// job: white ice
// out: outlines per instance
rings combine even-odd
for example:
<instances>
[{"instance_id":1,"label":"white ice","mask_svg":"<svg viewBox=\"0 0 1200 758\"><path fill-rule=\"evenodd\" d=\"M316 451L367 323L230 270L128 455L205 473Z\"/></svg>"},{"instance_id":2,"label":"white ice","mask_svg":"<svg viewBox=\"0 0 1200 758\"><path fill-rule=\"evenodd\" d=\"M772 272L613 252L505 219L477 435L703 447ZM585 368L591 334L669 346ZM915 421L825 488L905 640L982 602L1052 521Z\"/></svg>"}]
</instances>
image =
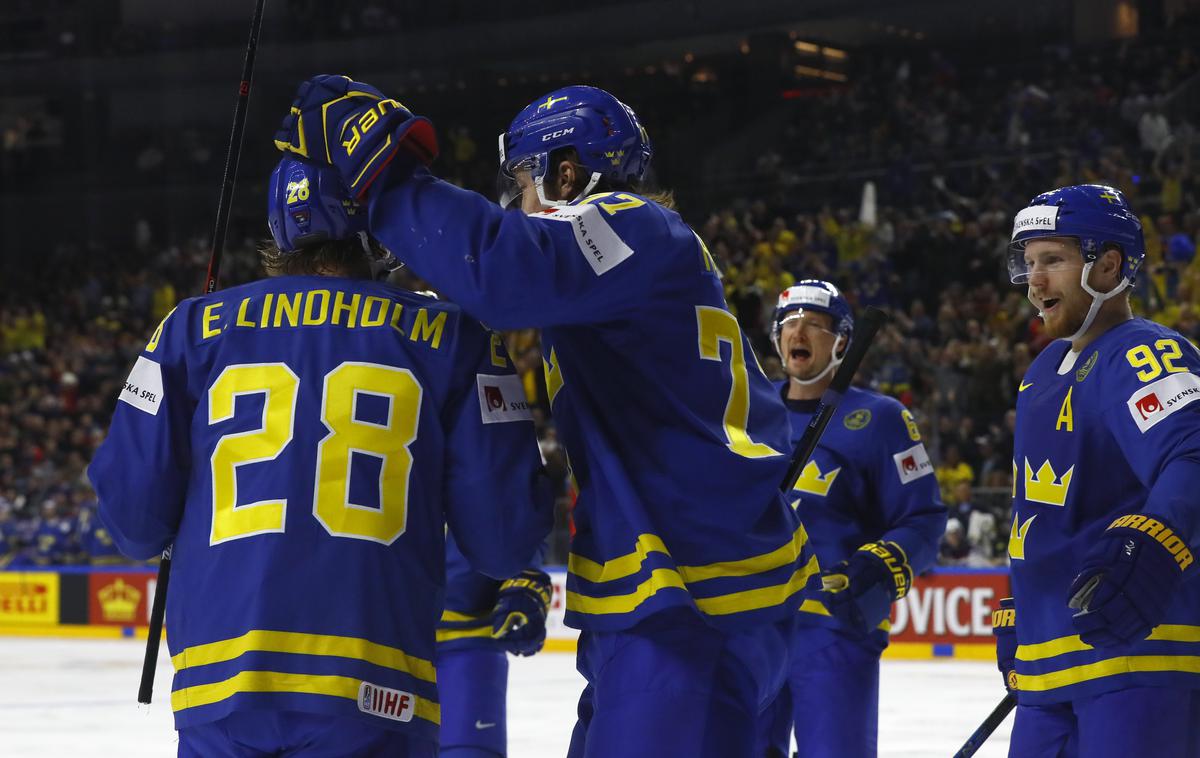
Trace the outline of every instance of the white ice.
<instances>
[{"instance_id":1,"label":"white ice","mask_svg":"<svg viewBox=\"0 0 1200 758\"><path fill-rule=\"evenodd\" d=\"M158 667L154 702L149 708L135 704L144 643L136 640L66 640L0 637L0 756L7 758L142 758L173 756L177 746L169 706L171 666L164 653ZM951 756L1003 696L999 675L991 664L969 661L884 661L882 668L879 755L897 757ZM544 653L533 658L512 660L509 695L509 753L512 758L560 758L565 755L574 721L574 705L582 685L571 654ZM977 754L981 758L1007 755L1011 715Z\"/></svg>"}]
</instances>

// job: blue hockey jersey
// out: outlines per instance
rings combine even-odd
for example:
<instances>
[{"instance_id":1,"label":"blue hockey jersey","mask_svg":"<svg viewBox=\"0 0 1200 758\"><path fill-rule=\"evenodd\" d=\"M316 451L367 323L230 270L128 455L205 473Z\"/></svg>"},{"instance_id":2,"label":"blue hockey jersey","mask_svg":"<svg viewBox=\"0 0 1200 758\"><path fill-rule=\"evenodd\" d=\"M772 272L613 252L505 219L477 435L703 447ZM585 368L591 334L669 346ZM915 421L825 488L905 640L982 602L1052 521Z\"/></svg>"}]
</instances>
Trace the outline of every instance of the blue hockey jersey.
<instances>
[{"instance_id":1,"label":"blue hockey jersey","mask_svg":"<svg viewBox=\"0 0 1200 758\"><path fill-rule=\"evenodd\" d=\"M817 567L797 518L777 489L787 467L788 430L786 413L725 302L716 266L701 241L676 213L642 197L625 192L597 194L575 204L532 215L511 211L421 172L414 176L399 173L374 183L369 203L372 233L422 277L472 314L495 328L540 327L550 405L580 491L574 515L576 529L568 564L566 624L586 630L624 630L654 612L673 607L694 607L713 624L729 628L786 617L795 611L794 598Z\"/></svg>"},{"instance_id":2,"label":"blue hockey jersey","mask_svg":"<svg viewBox=\"0 0 1200 758\"><path fill-rule=\"evenodd\" d=\"M850 557L859 546L877 540L895 541L904 552L915 575L933 564L947 520L947 511L941 499L933 468L912 415L898 401L880 394L853 387L847 391L792 492L792 503L797 509L821 566L828 568ZM819 401L784 400L789 410L794 444L801 438ZM807 599L802 606L801 624L841 628L818 600ZM888 644L887 620L871 636L881 649ZM779 382L781 396L786 398L787 382Z\"/></svg>"},{"instance_id":3,"label":"blue hockey jersey","mask_svg":"<svg viewBox=\"0 0 1200 758\"><path fill-rule=\"evenodd\" d=\"M218 719L236 709L281 709L349 715L435 741L439 714L434 667L435 627L441 611L447 523L475 567L501 578L525 567L553 523L550 507L535 507L532 492L541 464L528 406L498 337L487 332L455 306L378 283L330 277L285 277L257 282L182 302L156 331L122 389L110 431L89 468L104 523L123 553L145 560L174 542L166 624L176 674L171 698L178 728Z\"/></svg>"},{"instance_id":4,"label":"blue hockey jersey","mask_svg":"<svg viewBox=\"0 0 1200 758\"><path fill-rule=\"evenodd\" d=\"M1013 517L1009 545L1018 644L1016 668L1021 703L1059 702L1133 686L1200 687L1200 587L1194 566L1185 573L1164 622L1145 641L1115 648L1093 648L1081 642L1072 625L1067 591L1091 545L1116 517L1133 512L1161 516L1196 550L1200 525L1200 406L1200 353L1180 334L1150 321L1134 318L1107 331L1076 356L1068 356L1070 344L1062 339L1049 344L1031 364L1019 388L1014 449Z\"/></svg>"}]
</instances>

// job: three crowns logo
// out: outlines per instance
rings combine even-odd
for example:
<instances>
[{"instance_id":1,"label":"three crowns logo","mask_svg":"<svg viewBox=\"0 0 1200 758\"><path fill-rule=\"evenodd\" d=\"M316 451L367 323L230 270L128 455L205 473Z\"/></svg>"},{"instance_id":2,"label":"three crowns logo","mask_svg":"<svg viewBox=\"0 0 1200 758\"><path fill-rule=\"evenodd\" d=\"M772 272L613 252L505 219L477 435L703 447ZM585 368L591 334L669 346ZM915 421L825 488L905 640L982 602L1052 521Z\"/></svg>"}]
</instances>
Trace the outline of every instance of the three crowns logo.
<instances>
[{"instance_id":1,"label":"three crowns logo","mask_svg":"<svg viewBox=\"0 0 1200 758\"><path fill-rule=\"evenodd\" d=\"M1008 554L1011 559L1025 559L1024 543L1032 523L1037 515L1031 516L1019 525L1019 517L1015 512L1014 514L1008 546Z\"/></svg>"},{"instance_id":2,"label":"three crowns logo","mask_svg":"<svg viewBox=\"0 0 1200 758\"><path fill-rule=\"evenodd\" d=\"M1027 501L1038 502L1056 506L1063 506L1066 501L1073 473L1073 466L1066 470L1059 479L1048 459L1044 462L1035 475L1028 459L1024 458L1025 482L1025 497Z\"/></svg>"},{"instance_id":3,"label":"three crowns logo","mask_svg":"<svg viewBox=\"0 0 1200 758\"><path fill-rule=\"evenodd\" d=\"M118 577L114 582L100 589L97 594L104 620L112 622L132 622L135 618L139 602L143 593L134 587L127 584Z\"/></svg>"},{"instance_id":4,"label":"three crowns logo","mask_svg":"<svg viewBox=\"0 0 1200 758\"><path fill-rule=\"evenodd\" d=\"M810 460L803 470L794 488L796 490L823 497L827 495L834 481L840 472L840 466L825 473L821 472L815 461Z\"/></svg>"}]
</instances>

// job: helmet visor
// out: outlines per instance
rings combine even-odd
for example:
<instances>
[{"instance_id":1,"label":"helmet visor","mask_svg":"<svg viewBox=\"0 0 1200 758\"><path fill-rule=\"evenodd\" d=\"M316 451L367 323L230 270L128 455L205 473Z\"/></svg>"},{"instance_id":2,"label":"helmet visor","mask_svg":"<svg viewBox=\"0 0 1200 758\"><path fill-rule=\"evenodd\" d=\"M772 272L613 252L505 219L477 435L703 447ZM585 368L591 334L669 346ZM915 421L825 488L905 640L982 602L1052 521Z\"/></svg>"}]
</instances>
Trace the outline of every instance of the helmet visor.
<instances>
[{"instance_id":1,"label":"helmet visor","mask_svg":"<svg viewBox=\"0 0 1200 758\"><path fill-rule=\"evenodd\" d=\"M544 179L549 161L549 155L541 153L502 161L497 178L496 196L501 207L508 209L520 207L521 197L525 187L536 185Z\"/></svg>"},{"instance_id":2,"label":"helmet visor","mask_svg":"<svg viewBox=\"0 0 1200 758\"><path fill-rule=\"evenodd\" d=\"M1016 241L1009 245L1007 263L1010 280L1015 284L1026 284L1034 273L1051 274L1064 271L1079 270L1084 264L1076 242L1074 246L1066 242L1066 238L1053 238L1061 244L1053 245L1038 245L1031 251L1026 246L1038 238Z\"/></svg>"}]
</instances>

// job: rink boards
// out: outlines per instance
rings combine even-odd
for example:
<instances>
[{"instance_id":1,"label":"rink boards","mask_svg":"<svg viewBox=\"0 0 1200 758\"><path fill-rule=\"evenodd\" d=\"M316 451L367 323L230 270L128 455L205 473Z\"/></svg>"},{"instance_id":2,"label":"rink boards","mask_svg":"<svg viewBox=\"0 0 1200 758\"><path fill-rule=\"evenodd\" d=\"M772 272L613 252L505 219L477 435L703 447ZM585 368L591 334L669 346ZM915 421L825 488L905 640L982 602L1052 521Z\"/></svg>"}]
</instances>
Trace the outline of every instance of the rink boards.
<instances>
[{"instance_id":1,"label":"rink boards","mask_svg":"<svg viewBox=\"0 0 1200 758\"><path fill-rule=\"evenodd\" d=\"M153 569L66 567L37 571L0 571L0 635L104 638L144 637L157 575ZM946 658L992 660L994 656L989 614L999 599L1008 596L1008 574L1006 569L941 568L918 578L909 593L894 606L891 621L891 643L884 657L902 659ZM566 571L550 569L555 589L547 629L547 651L574 652L578 631L563 625Z\"/></svg>"}]
</instances>

